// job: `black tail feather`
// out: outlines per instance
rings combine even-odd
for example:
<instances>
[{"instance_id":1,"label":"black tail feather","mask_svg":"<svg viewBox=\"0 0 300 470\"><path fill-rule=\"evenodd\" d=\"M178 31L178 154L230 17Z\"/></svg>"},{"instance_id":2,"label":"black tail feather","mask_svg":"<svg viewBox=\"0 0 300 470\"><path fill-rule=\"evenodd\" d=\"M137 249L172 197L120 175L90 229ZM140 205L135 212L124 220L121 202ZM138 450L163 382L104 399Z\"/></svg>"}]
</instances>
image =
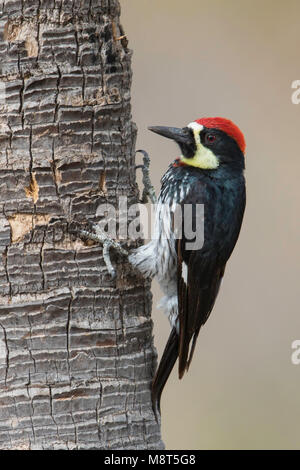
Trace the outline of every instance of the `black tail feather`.
<instances>
[{"instance_id":1,"label":"black tail feather","mask_svg":"<svg viewBox=\"0 0 300 470\"><path fill-rule=\"evenodd\" d=\"M165 385L171 372L178 357L179 347L179 338L175 328L173 328L171 332L167 343L160 362L159 366L152 384L152 405L154 413L157 419L157 413L161 414L160 413L160 401L162 392Z\"/></svg>"}]
</instances>

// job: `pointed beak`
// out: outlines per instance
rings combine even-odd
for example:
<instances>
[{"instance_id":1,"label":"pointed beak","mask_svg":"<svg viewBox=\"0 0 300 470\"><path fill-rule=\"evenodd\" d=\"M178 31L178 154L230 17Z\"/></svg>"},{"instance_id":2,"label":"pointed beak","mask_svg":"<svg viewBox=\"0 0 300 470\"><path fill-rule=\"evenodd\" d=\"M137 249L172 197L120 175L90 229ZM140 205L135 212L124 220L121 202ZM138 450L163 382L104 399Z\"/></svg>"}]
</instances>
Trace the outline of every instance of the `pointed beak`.
<instances>
[{"instance_id":1,"label":"pointed beak","mask_svg":"<svg viewBox=\"0 0 300 470\"><path fill-rule=\"evenodd\" d=\"M193 145L193 136L191 131L187 128L182 128L184 129L172 127L158 126L152 126L147 128L149 129L149 130L165 137L173 140L179 144L189 145Z\"/></svg>"}]
</instances>

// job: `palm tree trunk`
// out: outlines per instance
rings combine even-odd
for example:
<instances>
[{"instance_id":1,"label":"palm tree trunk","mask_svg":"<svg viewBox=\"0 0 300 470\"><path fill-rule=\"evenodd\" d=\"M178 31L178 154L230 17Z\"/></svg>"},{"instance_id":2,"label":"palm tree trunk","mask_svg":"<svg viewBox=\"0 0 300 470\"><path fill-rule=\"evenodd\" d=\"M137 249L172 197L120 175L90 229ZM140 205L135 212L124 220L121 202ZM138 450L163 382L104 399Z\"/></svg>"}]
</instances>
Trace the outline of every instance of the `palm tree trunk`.
<instances>
[{"instance_id":1,"label":"palm tree trunk","mask_svg":"<svg viewBox=\"0 0 300 470\"><path fill-rule=\"evenodd\" d=\"M135 159L134 155L136 128L131 119L130 95L131 75L131 55L119 21L120 8L117 0L3 0L0 4L0 206L0 449L158 449L163 447L158 426L151 409L150 384L156 363L156 356L152 341L151 296L149 283L131 274L119 263L116 281L111 279L104 264L101 246L85 242L70 236L69 224L78 218L94 220L98 205L107 202L116 204L120 195L127 195L130 204L137 201L138 192L135 180Z\"/></svg>"}]
</instances>

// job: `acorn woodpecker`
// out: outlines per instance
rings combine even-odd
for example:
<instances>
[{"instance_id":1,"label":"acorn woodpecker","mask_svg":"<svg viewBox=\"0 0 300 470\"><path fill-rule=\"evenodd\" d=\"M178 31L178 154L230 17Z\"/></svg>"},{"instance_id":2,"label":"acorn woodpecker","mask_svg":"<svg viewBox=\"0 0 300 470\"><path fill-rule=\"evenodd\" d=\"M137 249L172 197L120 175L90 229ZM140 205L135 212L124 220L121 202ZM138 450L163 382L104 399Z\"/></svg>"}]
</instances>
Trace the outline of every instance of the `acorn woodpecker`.
<instances>
[{"instance_id":1,"label":"acorn woodpecker","mask_svg":"<svg viewBox=\"0 0 300 470\"><path fill-rule=\"evenodd\" d=\"M172 163L163 177L156 211L154 236L148 244L140 247L129 255L129 261L147 277L156 277L165 295L160 303L169 318L172 329L152 385L152 400L155 413L160 411L160 400L162 391L178 357L179 379L189 369L200 328L207 320L213 308L224 273L226 264L238 239L244 213L246 197L245 193L244 166L245 140L241 131L232 121L219 117L198 119L182 129L170 127L149 127L151 131L173 140L180 146L181 156ZM204 207L203 241L199 247L190 249L190 241L185 234L185 214L183 210L181 238L177 236L174 226L175 207L192 206L189 223L196 227L197 205Z\"/></svg>"}]
</instances>

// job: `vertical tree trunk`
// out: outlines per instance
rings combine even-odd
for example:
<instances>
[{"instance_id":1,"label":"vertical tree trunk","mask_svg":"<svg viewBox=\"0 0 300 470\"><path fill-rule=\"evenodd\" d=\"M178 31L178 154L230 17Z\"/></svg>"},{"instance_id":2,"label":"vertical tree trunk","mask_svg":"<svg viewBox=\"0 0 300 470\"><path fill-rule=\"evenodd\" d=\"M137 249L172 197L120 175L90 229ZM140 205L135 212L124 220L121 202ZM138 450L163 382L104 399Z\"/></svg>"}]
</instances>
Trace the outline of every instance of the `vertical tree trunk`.
<instances>
[{"instance_id":1,"label":"vertical tree trunk","mask_svg":"<svg viewBox=\"0 0 300 470\"><path fill-rule=\"evenodd\" d=\"M131 120L130 96L131 58L119 24L119 4L117 0L2 0L0 4L0 78L5 97L0 103L0 345L0 448L29 449L162 449L160 431L151 409L150 384L156 360L152 339L151 296L148 283L129 274L119 264L117 280L113 281L108 274L102 256L102 247L72 239L68 230L70 222L78 217L94 220L98 205L105 202L116 204L120 195L128 196L130 204L137 201L134 153L136 129Z\"/></svg>"}]
</instances>

